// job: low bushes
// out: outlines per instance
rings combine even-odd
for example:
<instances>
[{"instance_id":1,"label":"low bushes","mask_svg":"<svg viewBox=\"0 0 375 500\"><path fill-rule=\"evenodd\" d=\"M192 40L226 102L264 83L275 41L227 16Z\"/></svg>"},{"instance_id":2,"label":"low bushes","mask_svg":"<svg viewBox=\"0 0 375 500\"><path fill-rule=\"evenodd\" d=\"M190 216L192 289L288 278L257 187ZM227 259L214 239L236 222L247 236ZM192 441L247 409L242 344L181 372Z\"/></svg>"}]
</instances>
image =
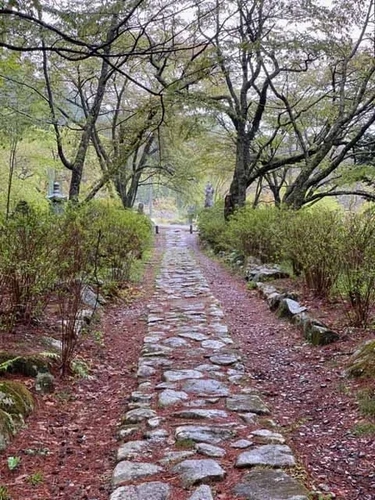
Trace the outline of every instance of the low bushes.
<instances>
[{"instance_id":1,"label":"low bushes","mask_svg":"<svg viewBox=\"0 0 375 500\"><path fill-rule=\"evenodd\" d=\"M207 244L216 252L228 249L225 239L223 235L227 228L224 217L224 207L220 204L216 204L214 207L201 211L198 218L198 222L200 237L203 242Z\"/></svg>"},{"instance_id":2,"label":"low bushes","mask_svg":"<svg viewBox=\"0 0 375 500\"><path fill-rule=\"evenodd\" d=\"M82 207L68 207L64 214L55 216L46 211L37 210L30 207L16 212L7 220L0 220L0 320L3 327L10 329L18 322L30 324L41 316L51 299L58 303L62 332L62 363L63 371L68 369L77 343L77 324L82 303L83 290L89 285L98 286L110 280L112 288L121 286L123 282L129 280L132 267L135 261L140 258L151 241L151 224L145 216L115 207L96 202Z\"/></svg>"},{"instance_id":3,"label":"low bushes","mask_svg":"<svg viewBox=\"0 0 375 500\"><path fill-rule=\"evenodd\" d=\"M371 308L375 303L375 212L371 210L358 214L346 214L342 211L335 211L322 207L316 207L295 211L272 208L261 208L255 209L248 207L241 209L226 224L221 216L221 207L204 211L199 220L199 227L201 238L217 250L224 250L242 255L245 259L251 256L257 258L262 262L281 263L297 275L301 274L306 284L316 296L326 297L332 294L338 294L346 299L349 309L351 325L366 326L370 319Z\"/></svg>"},{"instance_id":4,"label":"low bushes","mask_svg":"<svg viewBox=\"0 0 375 500\"><path fill-rule=\"evenodd\" d=\"M290 262L295 273L302 273L308 288L312 290L316 296L324 297L328 296L337 281L340 271L344 237L343 215L339 212L315 208L311 210L304 210L294 213L290 213L286 224L283 224L285 217L281 222L282 234L281 242L284 259Z\"/></svg>"}]
</instances>

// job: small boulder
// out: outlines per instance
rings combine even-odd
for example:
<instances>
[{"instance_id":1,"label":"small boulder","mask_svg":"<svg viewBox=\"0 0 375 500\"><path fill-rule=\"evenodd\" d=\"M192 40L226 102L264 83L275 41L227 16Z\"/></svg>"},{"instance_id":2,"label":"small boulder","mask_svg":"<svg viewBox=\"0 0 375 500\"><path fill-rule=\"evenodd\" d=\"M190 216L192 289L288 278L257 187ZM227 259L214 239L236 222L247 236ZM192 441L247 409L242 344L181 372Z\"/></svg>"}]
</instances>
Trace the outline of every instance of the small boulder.
<instances>
[{"instance_id":1,"label":"small boulder","mask_svg":"<svg viewBox=\"0 0 375 500\"><path fill-rule=\"evenodd\" d=\"M326 345L334 342L339 340L339 335L335 332L331 330L325 325L315 320L311 319L311 320L305 322L303 326L303 332L305 339L312 344L316 346L321 345Z\"/></svg>"},{"instance_id":2,"label":"small boulder","mask_svg":"<svg viewBox=\"0 0 375 500\"><path fill-rule=\"evenodd\" d=\"M36 391L42 394L44 394L53 393L55 389L54 381L54 377L52 374L48 373L38 373L37 378L36 376L35 387Z\"/></svg>"}]
</instances>

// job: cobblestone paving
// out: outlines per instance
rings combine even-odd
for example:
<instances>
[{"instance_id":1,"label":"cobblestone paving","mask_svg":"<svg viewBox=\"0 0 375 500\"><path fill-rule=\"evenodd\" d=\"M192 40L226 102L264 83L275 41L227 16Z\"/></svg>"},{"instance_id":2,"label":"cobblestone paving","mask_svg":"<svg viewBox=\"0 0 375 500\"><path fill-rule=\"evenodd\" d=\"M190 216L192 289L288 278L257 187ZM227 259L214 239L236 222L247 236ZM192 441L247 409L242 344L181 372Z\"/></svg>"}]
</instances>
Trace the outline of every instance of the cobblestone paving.
<instances>
[{"instance_id":1,"label":"cobblestone paving","mask_svg":"<svg viewBox=\"0 0 375 500\"><path fill-rule=\"evenodd\" d=\"M121 443L117 453L117 463L112 477L113 490L109 500L210 500L216 498L254 500L308 500L307 492L293 477L293 469L296 464L294 455L271 419L270 411L253 388L241 362L241 354L233 343L218 302L213 295L185 241L185 231L170 229L166 231L166 249L157 281L155 293L149 304L148 329L138 366L139 388L130 395L129 409L125 415L120 433Z\"/></svg>"}]
</instances>

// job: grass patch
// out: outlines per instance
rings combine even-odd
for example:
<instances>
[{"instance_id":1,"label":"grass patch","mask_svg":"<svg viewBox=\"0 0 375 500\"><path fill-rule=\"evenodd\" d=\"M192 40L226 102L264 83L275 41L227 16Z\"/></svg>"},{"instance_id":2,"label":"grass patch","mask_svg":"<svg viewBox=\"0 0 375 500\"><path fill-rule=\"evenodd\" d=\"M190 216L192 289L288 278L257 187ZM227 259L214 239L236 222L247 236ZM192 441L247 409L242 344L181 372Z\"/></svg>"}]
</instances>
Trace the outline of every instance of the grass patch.
<instances>
[{"instance_id":1,"label":"grass patch","mask_svg":"<svg viewBox=\"0 0 375 500\"><path fill-rule=\"evenodd\" d=\"M364 421L365 422L360 422L355 425L352 431L355 436L375 436L375 423Z\"/></svg>"},{"instance_id":2,"label":"grass patch","mask_svg":"<svg viewBox=\"0 0 375 500\"><path fill-rule=\"evenodd\" d=\"M375 389L371 388L367 388L360 391L357 396L358 400L359 409L363 415L371 417L375 417Z\"/></svg>"},{"instance_id":3,"label":"grass patch","mask_svg":"<svg viewBox=\"0 0 375 500\"><path fill-rule=\"evenodd\" d=\"M42 472L37 471L39 472L36 472L27 477L27 482L33 486L36 486L44 482L44 477L42 473Z\"/></svg>"},{"instance_id":4,"label":"grass patch","mask_svg":"<svg viewBox=\"0 0 375 500\"><path fill-rule=\"evenodd\" d=\"M183 439L181 440L177 440L175 444L176 448L181 449L190 449L195 447L195 441L194 441L191 439Z\"/></svg>"},{"instance_id":5,"label":"grass patch","mask_svg":"<svg viewBox=\"0 0 375 500\"><path fill-rule=\"evenodd\" d=\"M0 486L0 500L11 500L11 498L9 493L7 487L4 486Z\"/></svg>"}]
</instances>

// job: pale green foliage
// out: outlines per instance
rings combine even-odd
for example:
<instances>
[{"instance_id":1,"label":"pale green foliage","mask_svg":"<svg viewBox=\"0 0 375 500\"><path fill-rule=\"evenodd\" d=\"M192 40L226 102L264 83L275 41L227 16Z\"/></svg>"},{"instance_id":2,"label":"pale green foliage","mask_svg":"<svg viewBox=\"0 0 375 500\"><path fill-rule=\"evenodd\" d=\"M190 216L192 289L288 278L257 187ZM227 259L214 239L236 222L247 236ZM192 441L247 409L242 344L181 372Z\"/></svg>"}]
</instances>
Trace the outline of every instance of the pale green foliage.
<instances>
[{"instance_id":1,"label":"pale green foliage","mask_svg":"<svg viewBox=\"0 0 375 500\"><path fill-rule=\"evenodd\" d=\"M369 320L370 308L375 299L375 215L373 211L368 211L362 214L350 214L347 218L345 226L345 236L342 260L342 273L340 286L347 299L351 306L351 321L354 326L367 326Z\"/></svg>"},{"instance_id":2,"label":"pale green foliage","mask_svg":"<svg viewBox=\"0 0 375 500\"><path fill-rule=\"evenodd\" d=\"M200 237L216 251L234 252L245 257L253 256L264 262L282 262L292 269L296 275L302 275L307 286L318 296L325 297L331 294L338 294L345 299L349 312L349 318L352 325L365 327L369 324L371 310L375 302L375 215L373 210L347 215L342 211L328 208L323 204L297 211L269 208L255 209L247 207L237 211L226 224L218 206L204 211L199 216Z\"/></svg>"},{"instance_id":3,"label":"pale green foliage","mask_svg":"<svg viewBox=\"0 0 375 500\"><path fill-rule=\"evenodd\" d=\"M200 239L211 246L215 252L227 249L226 245L223 244L223 235L226 229L226 225L223 213L223 208L221 204L214 205L214 207L201 211L198 216L198 224Z\"/></svg>"},{"instance_id":4,"label":"pale green foliage","mask_svg":"<svg viewBox=\"0 0 375 500\"><path fill-rule=\"evenodd\" d=\"M5 308L13 319L29 322L43 311L44 304L43 295L56 277L54 257L54 247L55 243L51 237L52 218L49 214L38 211L26 205L25 211L17 211L7 220L0 221L0 281L3 293L9 300Z\"/></svg>"},{"instance_id":5,"label":"pale green foliage","mask_svg":"<svg viewBox=\"0 0 375 500\"><path fill-rule=\"evenodd\" d=\"M327 296L338 279L341 268L341 259L343 248L344 231L342 217L340 212L317 208L310 210L303 210L293 213L288 219L286 226L284 227L282 245L285 258L291 262L295 271L303 273L307 285L317 296Z\"/></svg>"},{"instance_id":6,"label":"pale green foliage","mask_svg":"<svg viewBox=\"0 0 375 500\"><path fill-rule=\"evenodd\" d=\"M231 218L223 237L223 241L227 243L228 247L239 251L242 256L253 256L258 258L263 262L274 262L279 260L281 254L282 236L285 229L283 225L283 212L275 208L268 208L254 209L249 207L245 207L234 214Z\"/></svg>"},{"instance_id":7,"label":"pale green foliage","mask_svg":"<svg viewBox=\"0 0 375 500\"><path fill-rule=\"evenodd\" d=\"M101 203L92 203L80 208L69 205L63 215L56 216L25 204L21 205L9 219L0 221L0 297L2 305L0 318L4 326L11 328L17 321L30 322L42 314L50 299L54 297L58 305L62 331L63 346L61 359L63 367L67 369L72 359L78 340L76 325L79 319L79 311L83 307L82 294L87 285L93 284L97 287L99 282L110 280L113 286L120 286L129 279L132 266L135 261L142 258L143 253L151 244L151 225L147 217L118 207ZM0 370L6 370L16 359L0 365Z\"/></svg>"},{"instance_id":8,"label":"pale green foliage","mask_svg":"<svg viewBox=\"0 0 375 500\"><path fill-rule=\"evenodd\" d=\"M21 458L17 456L11 456L7 458L7 463L9 470L13 471L14 470L17 468L21 460Z\"/></svg>"},{"instance_id":9,"label":"pale green foliage","mask_svg":"<svg viewBox=\"0 0 375 500\"><path fill-rule=\"evenodd\" d=\"M99 271L104 275L103 277L117 283L129 280L131 267L134 260L141 258L143 253L149 246L151 242L151 223L147 217L134 212L130 210L126 210L114 204L108 204L97 202L83 208L82 216L86 222L90 221L90 227L91 231L98 235L98 252L100 256L99 263ZM95 248L91 247L91 254Z\"/></svg>"}]
</instances>

